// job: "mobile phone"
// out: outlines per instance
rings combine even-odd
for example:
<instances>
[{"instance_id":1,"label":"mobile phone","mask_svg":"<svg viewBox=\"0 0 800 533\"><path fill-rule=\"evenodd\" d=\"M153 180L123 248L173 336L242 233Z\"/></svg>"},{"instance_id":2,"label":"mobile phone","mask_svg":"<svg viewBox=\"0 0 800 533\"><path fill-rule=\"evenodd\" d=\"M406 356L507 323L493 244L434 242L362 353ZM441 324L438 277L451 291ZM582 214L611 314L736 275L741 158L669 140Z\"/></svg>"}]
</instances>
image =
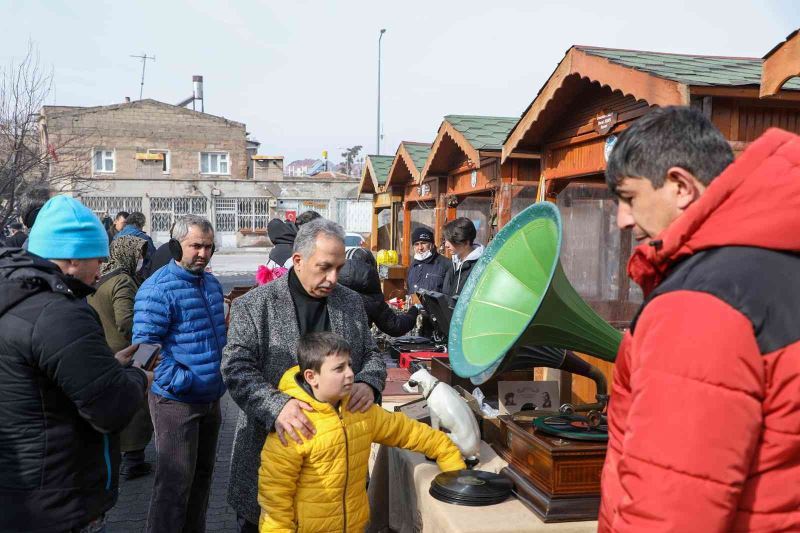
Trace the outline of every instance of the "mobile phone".
<instances>
[{"instance_id":1,"label":"mobile phone","mask_svg":"<svg viewBox=\"0 0 800 533\"><path fill-rule=\"evenodd\" d=\"M133 356L133 361L139 364L140 368L147 371L151 371L155 361L160 352L161 346L157 344L140 344Z\"/></svg>"}]
</instances>

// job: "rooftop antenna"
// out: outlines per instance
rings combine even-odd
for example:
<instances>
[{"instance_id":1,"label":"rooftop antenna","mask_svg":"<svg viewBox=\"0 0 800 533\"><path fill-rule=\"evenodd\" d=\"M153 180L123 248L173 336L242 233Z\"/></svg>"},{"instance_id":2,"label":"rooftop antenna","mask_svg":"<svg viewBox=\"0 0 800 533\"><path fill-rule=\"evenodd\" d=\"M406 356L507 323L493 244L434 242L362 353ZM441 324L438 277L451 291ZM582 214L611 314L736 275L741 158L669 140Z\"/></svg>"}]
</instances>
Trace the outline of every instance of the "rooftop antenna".
<instances>
[{"instance_id":1,"label":"rooftop antenna","mask_svg":"<svg viewBox=\"0 0 800 533\"><path fill-rule=\"evenodd\" d=\"M142 74L140 88L140 95L139 100L142 100L144 82L146 63L147 59L155 61L157 57L153 56L148 56L145 52L141 55L131 55L130 57L141 59L143 67L142 70Z\"/></svg>"}]
</instances>

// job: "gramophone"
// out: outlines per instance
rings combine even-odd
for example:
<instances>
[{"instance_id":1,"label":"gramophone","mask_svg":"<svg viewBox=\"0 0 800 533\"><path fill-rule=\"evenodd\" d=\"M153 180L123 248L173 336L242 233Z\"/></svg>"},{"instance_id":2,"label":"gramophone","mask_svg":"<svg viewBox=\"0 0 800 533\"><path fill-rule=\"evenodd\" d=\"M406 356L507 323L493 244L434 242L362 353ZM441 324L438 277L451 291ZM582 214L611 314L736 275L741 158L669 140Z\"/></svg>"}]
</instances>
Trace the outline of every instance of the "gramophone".
<instances>
[{"instance_id":1,"label":"gramophone","mask_svg":"<svg viewBox=\"0 0 800 533\"><path fill-rule=\"evenodd\" d=\"M596 518L599 504L600 475L606 451L607 427L604 413L608 398L605 378L599 370L574 354L572 350L614 362L622 335L602 319L580 297L565 276L559 260L563 227L558 209L552 203L540 202L530 206L509 222L490 243L468 279L454 310L450 324L449 347L450 365L456 374L477 384L483 383L499 372L523 368L550 367L586 376L597 384L596 402L584 405L564 404L559 411L525 421L502 415L493 427L485 431L484 437L510 465L502 472L513 481L517 496L546 522Z\"/></svg>"}]
</instances>

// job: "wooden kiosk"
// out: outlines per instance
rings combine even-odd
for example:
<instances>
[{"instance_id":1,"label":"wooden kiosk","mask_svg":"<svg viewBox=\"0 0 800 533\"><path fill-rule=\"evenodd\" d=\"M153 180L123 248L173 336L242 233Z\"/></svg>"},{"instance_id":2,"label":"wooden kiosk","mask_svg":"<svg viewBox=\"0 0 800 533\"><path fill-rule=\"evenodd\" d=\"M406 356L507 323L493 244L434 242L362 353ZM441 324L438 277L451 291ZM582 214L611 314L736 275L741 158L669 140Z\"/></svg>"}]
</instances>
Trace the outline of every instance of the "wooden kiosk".
<instances>
[{"instance_id":1,"label":"wooden kiosk","mask_svg":"<svg viewBox=\"0 0 800 533\"><path fill-rule=\"evenodd\" d=\"M431 180L421 183L421 172L430 153L431 144L402 141L398 148L386 183L386 188L401 196L402 200L402 211L398 223L398 236L400 261L405 267L409 266L413 256L412 245L410 241L411 233L417 226L426 226L433 229L436 227L436 200L438 193L438 180Z\"/></svg>"},{"instance_id":2,"label":"wooden kiosk","mask_svg":"<svg viewBox=\"0 0 800 533\"><path fill-rule=\"evenodd\" d=\"M540 153L542 158L541 175L547 196L559 206L564 220L564 239L562 261L566 274L579 293L604 318L618 327L626 327L642 300L641 290L629 281L625 267L635 242L628 232L621 232L615 227L613 199L604 182L605 162L617 135L654 106L691 105L706 113L729 140L736 155L772 125L800 133L800 83L791 80L770 102L758 97L761 74L761 59L699 56L572 46L512 131L503 147L504 161L519 153ZM592 383L576 376L573 391L579 401L589 401L594 393ZM613 365L590 357L592 363L604 370L610 382Z\"/></svg>"}]
</instances>

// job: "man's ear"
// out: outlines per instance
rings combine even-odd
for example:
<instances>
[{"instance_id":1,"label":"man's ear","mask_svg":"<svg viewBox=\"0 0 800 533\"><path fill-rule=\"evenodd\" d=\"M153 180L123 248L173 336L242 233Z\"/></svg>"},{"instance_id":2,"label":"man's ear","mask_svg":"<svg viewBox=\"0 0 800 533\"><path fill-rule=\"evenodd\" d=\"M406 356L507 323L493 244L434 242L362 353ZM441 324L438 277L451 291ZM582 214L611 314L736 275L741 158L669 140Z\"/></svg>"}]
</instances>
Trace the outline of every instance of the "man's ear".
<instances>
[{"instance_id":1,"label":"man's ear","mask_svg":"<svg viewBox=\"0 0 800 533\"><path fill-rule=\"evenodd\" d=\"M676 207L682 211L686 209L699 198L705 191L705 187L690 171L678 166L669 168L666 175L666 179L672 184L676 192Z\"/></svg>"},{"instance_id":2,"label":"man's ear","mask_svg":"<svg viewBox=\"0 0 800 533\"><path fill-rule=\"evenodd\" d=\"M293 265L296 270L302 259L301 253L295 252L292 255L292 259Z\"/></svg>"},{"instance_id":3,"label":"man's ear","mask_svg":"<svg viewBox=\"0 0 800 533\"><path fill-rule=\"evenodd\" d=\"M307 369L303 372L303 376L306 381L312 388L317 388L318 384L317 374L311 369Z\"/></svg>"}]
</instances>

